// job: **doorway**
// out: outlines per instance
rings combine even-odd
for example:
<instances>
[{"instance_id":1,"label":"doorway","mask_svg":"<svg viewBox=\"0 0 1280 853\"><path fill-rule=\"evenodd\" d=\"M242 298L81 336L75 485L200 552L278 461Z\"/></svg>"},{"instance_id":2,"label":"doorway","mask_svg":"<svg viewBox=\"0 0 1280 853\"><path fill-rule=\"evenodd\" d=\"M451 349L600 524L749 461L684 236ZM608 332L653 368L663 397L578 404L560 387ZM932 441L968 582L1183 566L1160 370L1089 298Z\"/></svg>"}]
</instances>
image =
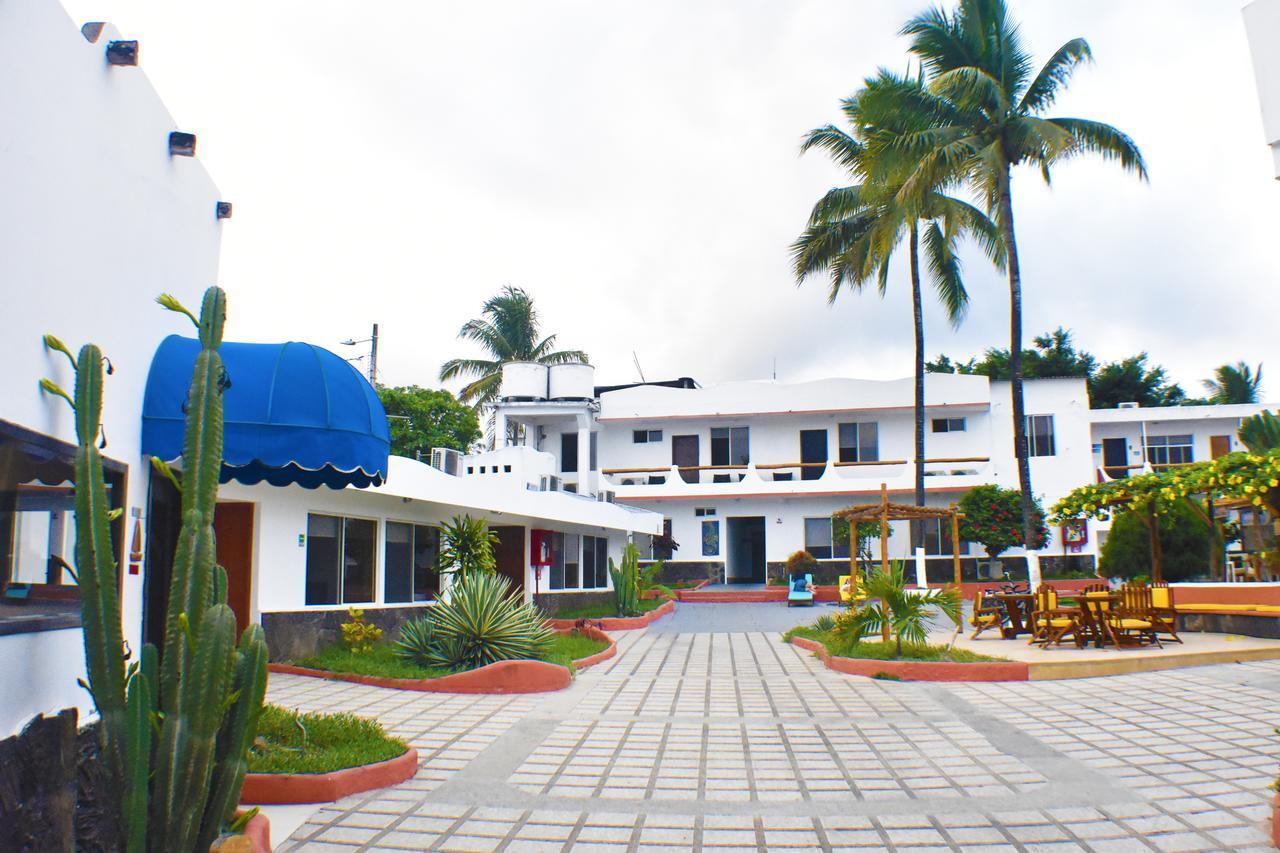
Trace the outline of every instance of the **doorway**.
<instances>
[{"instance_id":1,"label":"doorway","mask_svg":"<svg viewBox=\"0 0 1280 853\"><path fill-rule=\"evenodd\" d=\"M700 472L696 469L699 464L699 435L672 435L672 464L680 469L681 478L687 483L698 483Z\"/></svg>"},{"instance_id":2,"label":"doorway","mask_svg":"<svg viewBox=\"0 0 1280 853\"><path fill-rule=\"evenodd\" d=\"M765 517L731 517L727 518L728 546L726 566L726 583L763 584L766 580L765 539Z\"/></svg>"},{"instance_id":3,"label":"doorway","mask_svg":"<svg viewBox=\"0 0 1280 853\"><path fill-rule=\"evenodd\" d=\"M525 586L525 528L517 526L490 528L498 536L498 543L494 549L497 573L507 578L511 581L513 591L523 593Z\"/></svg>"},{"instance_id":4,"label":"doorway","mask_svg":"<svg viewBox=\"0 0 1280 853\"><path fill-rule=\"evenodd\" d=\"M1231 435L1212 435L1210 438L1210 453L1211 459L1216 459L1231 452Z\"/></svg>"},{"instance_id":5,"label":"doorway","mask_svg":"<svg viewBox=\"0 0 1280 853\"><path fill-rule=\"evenodd\" d=\"M238 635L248 626L251 614L251 600L255 504L235 502L231 503L218 503L215 510L214 529L216 544L216 560L227 573L227 602L235 614Z\"/></svg>"},{"instance_id":6,"label":"doorway","mask_svg":"<svg viewBox=\"0 0 1280 853\"><path fill-rule=\"evenodd\" d=\"M802 468L801 479L806 480L819 479L825 472L825 466L828 460L828 434L825 430L800 430L800 448Z\"/></svg>"},{"instance_id":7,"label":"doorway","mask_svg":"<svg viewBox=\"0 0 1280 853\"><path fill-rule=\"evenodd\" d=\"M1128 473L1128 457L1127 438L1104 438L1102 442L1104 470L1108 477L1115 479L1127 477Z\"/></svg>"}]
</instances>

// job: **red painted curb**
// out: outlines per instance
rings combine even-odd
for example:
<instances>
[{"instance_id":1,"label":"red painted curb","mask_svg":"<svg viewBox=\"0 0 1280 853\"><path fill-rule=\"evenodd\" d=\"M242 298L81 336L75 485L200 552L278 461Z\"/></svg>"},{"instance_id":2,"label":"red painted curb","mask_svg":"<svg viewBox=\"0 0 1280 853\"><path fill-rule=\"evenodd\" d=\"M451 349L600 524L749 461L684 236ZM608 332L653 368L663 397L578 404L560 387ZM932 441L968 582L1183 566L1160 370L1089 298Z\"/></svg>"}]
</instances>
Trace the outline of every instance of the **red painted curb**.
<instances>
[{"instance_id":1,"label":"red painted curb","mask_svg":"<svg viewBox=\"0 0 1280 853\"><path fill-rule=\"evenodd\" d=\"M605 632L589 625L577 629L571 628L566 630L557 628L558 633L566 634L571 633L575 630L584 635L593 639L608 643L608 648L585 658L574 660L575 669L581 671L613 657L617 654L616 642Z\"/></svg>"},{"instance_id":2,"label":"red painted curb","mask_svg":"<svg viewBox=\"0 0 1280 853\"><path fill-rule=\"evenodd\" d=\"M1273 845L1280 848L1280 792L1273 797L1272 804L1272 821L1271 834Z\"/></svg>"},{"instance_id":3,"label":"red painted curb","mask_svg":"<svg viewBox=\"0 0 1280 853\"><path fill-rule=\"evenodd\" d=\"M674 612L676 606L675 601L668 601L657 608L639 617L605 617L598 619L581 620L565 619L548 619L549 624L558 630L574 628L578 623L584 621L593 626L597 626L604 631L631 630L643 628L664 617Z\"/></svg>"},{"instance_id":4,"label":"red painted curb","mask_svg":"<svg viewBox=\"0 0 1280 853\"><path fill-rule=\"evenodd\" d=\"M270 840L270 823L268 817L260 812L248 821L241 835L249 839L253 853L272 853L272 846ZM235 813L235 817L240 817L245 811L238 809Z\"/></svg>"},{"instance_id":5,"label":"red painted curb","mask_svg":"<svg viewBox=\"0 0 1280 853\"><path fill-rule=\"evenodd\" d=\"M831 655L822 643L802 637L794 637L789 641L797 647L816 653L828 668L841 673L869 677L882 674L895 676L903 680L940 682L947 681L980 682L1029 681L1029 665L1024 662L976 662L970 663L915 661L888 661L840 657Z\"/></svg>"},{"instance_id":6,"label":"red painted curb","mask_svg":"<svg viewBox=\"0 0 1280 853\"><path fill-rule=\"evenodd\" d=\"M346 796L393 785L411 778L418 769L418 752L411 748L402 755L385 761L319 774L246 774L241 795L241 802L259 805L271 805L331 802Z\"/></svg>"}]
</instances>

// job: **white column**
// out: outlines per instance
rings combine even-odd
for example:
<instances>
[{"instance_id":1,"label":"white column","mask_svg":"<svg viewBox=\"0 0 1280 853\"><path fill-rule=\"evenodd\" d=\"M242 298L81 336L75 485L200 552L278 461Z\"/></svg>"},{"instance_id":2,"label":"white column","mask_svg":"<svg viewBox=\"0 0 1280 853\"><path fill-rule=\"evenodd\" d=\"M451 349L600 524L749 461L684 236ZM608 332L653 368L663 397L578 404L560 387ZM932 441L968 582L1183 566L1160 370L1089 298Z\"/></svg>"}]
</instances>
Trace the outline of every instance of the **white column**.
<instances>
[{"instance_id":1,"label":"white column","mask_svg":"<svg viewBox=\"0 0 1280 853\"><path fill-rule=\"evenodd\" d=\"M578 440L577 453L578 493L584 495L593 495L595 491L592 484L592 478L590 468L590 440L591 434L589 417L579 416L577 424L577 434Z\"/></svg>"},{"instance_id":2,"label":"white column","mask_svg":"<svg viewBox=\"0 0 1280 853\"><path fill-rule=\"evenodd\" d=\"M508 446L507 422L506 413L500 408L496 408L494 416L495 449L502 449Z\"/></svg>"},{"instance_id":3,"label":"white column","mask_svg":"<svg viewBox=\"0 0 1280 853\"><path fill-rule=\"evenodd\" d=\"M1030 586L1032 591L1038 588L1042 584L1042 579L1038 551L1032 550L1027 550L1026 556Z\"/></svg>"},{"instance_id":4,"label":"white column","mask_svg":"<svg viewBox=\"0 0 1280 853\"><path fill-rule=\"evenodd\" d=\"M923 547L917 547L914 552L914 559L917 587L923 590L928 588L926 566L925 551Z\"/></svg>"}]
</instances>

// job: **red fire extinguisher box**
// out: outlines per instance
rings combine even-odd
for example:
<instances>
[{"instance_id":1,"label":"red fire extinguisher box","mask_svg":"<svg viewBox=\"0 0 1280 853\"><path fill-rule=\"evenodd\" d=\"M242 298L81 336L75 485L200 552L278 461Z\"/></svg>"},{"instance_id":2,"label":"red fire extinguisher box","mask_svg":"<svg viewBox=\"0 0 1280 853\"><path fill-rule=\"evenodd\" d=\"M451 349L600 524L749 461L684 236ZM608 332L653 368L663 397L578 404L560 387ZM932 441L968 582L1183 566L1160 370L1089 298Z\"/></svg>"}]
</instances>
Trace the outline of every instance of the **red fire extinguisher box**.
<instances>
[{"instance_id":1,"label":"red fire extinguisher box","mask_svg":"<svg viewBox=\"0 0 1280 853\"><path fill-rule=\"evenodd\" d=\"M546 567L551 565L553 561L553 531L537 529L531 529L530 534L530 564L535 567Z\"/></svg>"}]
</instances>

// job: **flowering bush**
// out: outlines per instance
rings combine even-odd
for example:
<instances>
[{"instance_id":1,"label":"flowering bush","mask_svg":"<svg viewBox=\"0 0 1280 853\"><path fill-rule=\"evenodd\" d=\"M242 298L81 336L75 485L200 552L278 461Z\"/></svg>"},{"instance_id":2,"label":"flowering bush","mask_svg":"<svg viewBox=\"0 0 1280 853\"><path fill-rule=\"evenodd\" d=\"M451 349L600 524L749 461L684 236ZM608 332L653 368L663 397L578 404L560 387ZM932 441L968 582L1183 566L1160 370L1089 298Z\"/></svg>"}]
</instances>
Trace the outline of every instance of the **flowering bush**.
<instances>
[{"instance_id":1,"label":"flowering bush","mask_svg":"<svg viewBox=\"0 0 1280 853\"><path fill-rule=\"evenodd\" d=\"M1009 548L1024 545L1020 491L993 485L981 485L970 490L961 497L958 508L963 515L960 521L959 530L962 540L980 543L992 560ZM1038 532L1037 540L1028 546L1037 549L1043 547L1047 538L1047 531L1044 526L1044 513L1038 501L1033 501L1035 517L1034 522Z\"/></svg>"}]
</instances>

